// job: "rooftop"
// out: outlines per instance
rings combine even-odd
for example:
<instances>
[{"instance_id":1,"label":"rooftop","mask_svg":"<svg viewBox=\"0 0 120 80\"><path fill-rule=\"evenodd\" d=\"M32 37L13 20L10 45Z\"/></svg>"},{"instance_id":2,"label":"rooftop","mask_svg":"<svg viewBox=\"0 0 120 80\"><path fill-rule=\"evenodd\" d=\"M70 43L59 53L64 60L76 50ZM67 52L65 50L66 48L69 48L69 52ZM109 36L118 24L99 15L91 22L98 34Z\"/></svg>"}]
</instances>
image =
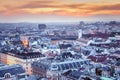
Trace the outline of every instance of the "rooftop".
<instances>
[{"instance_id":1,"label":"rooftop","mask_svg":"<svg viewBox=\"0 0 120 80\"><path fill-rule=\"evenodd\" d=\"M46 57L44 55L39 52L28 52L26 53L15 53L17 54L13 53L7 53L12 56L13 56L24 59L29 59L33 58Z\"/></svg>"},{"instance_id":2,"label":"rooftop","mask_svg":"<svg viewBox=\"0 0 120 80\"><path fill-rule=\"evenodd\" d=\"M6 73L10 73L12 75L20 74L25 73L25 71L22 67L22 66L15 64L17 65L10 65L12 66L5 65L7 66L0 67L0 77L4 77Z\"/></svg>"},{"instance_id":3,"label":"rooftop","mask_svg":"<svg viewBox=\"0 0 120 80\"><path fill-rule=\"evenodd\" d=\"M1 62L0 63L0 67L5 66L5 64Z\"/></svg>"},{"instance_id":4,"label":"rooftop","mask_svg":"<svg viewBox=\"0 0 120 80\"><path fill-rule=\"evenodd\" d=\"M83 67L84 64L87 65L91 62L88 60L78 59L80 60L71 60L62 62L58 62L60 63L53 61L55 60L50 60L44 59L46 60L34 62L33 65L34 66L40 67L38 66L42 65L46 65L48 68L49 66L49 70L54 71L62 71L71 69L75 69ZM46 66L44 66L44 67L45 67Z\"/></svg>"}]
</instances>

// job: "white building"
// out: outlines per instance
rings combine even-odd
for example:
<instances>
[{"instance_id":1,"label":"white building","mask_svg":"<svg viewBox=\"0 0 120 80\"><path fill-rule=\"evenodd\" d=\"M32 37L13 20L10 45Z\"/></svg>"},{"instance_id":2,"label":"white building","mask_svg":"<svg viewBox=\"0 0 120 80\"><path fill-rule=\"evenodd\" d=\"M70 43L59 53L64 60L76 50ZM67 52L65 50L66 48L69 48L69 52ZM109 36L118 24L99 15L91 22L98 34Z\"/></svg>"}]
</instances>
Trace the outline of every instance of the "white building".
<instances>
[{"instance_id":1,"label":"white building","mask_svg":"<svg viewBox=\"0 0 120 80\"><path fill-rule=\"evenodd\" d=\"M82 36L82 30L80 30L82 29L78 30L78 38L79 40Z\"/></svg>"},{"instance_id":2,"label":"white building","mask_svg":"<svg viewBox=\"0 0 120 80\"><path fill-rule=\"evenodd\" d=\"M59 54L58 55L60 54L60 49L58 45L49 44L51 45L48 44L46 45L42 48L41 49L42 54L45 54L47 52L51 52L55 54Z\"/></svg>"}]
</instances>

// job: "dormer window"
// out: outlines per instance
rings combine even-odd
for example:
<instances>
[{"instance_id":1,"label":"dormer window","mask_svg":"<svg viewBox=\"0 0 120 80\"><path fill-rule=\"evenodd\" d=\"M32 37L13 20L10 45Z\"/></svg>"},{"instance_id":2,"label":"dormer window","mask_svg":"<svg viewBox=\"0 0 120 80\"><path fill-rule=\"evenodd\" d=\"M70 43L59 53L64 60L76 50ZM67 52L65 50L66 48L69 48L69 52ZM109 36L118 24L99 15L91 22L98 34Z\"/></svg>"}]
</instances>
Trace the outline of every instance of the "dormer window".
<instances>
[{"instance_id":1,"label":"dormer window","mask_svg":"<svg viewBox=\"0 0 120 80\"><path fill-rule=\"evenodd\" d=\"M10 78L11 76L11 74L9 73L7 73L3 76L6 78Z\"/></svg>"}]
</instances>

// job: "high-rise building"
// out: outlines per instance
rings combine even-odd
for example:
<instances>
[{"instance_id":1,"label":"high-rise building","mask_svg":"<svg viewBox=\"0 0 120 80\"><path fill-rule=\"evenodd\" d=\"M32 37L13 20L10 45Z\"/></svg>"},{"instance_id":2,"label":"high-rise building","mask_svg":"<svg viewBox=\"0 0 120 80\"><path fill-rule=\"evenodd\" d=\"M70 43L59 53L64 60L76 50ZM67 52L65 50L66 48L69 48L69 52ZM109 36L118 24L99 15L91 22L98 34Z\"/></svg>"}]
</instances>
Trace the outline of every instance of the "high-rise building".
<instances>
[{"instance_id":1,"label":"high-rise building","mask_svg":"<svg viewBox=\"0 0 120 80\"><path fill-rule=\"evenodd\" d=\"M44 31L45 30L47 26L44 24L38 24L38 28L40 31Z\"/></svg>"}]
</instances>

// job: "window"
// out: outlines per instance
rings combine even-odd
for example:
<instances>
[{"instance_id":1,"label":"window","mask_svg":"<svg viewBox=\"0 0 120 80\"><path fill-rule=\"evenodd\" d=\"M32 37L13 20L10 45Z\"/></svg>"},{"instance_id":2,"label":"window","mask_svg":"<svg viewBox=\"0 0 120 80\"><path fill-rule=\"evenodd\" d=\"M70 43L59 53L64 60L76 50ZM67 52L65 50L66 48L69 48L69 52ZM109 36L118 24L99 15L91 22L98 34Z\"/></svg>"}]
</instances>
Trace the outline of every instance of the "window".
<instances>
[{"instance_id":1,"label":"window","mask_svg":"<svg viewBox=\"0 0 120 80\"><path fill-rule=\"evenodd\" d=\"M6 78L10 78L11 76L11 74L9 73L7 73L3 76Z\"/></svg>"}]
</instances>

